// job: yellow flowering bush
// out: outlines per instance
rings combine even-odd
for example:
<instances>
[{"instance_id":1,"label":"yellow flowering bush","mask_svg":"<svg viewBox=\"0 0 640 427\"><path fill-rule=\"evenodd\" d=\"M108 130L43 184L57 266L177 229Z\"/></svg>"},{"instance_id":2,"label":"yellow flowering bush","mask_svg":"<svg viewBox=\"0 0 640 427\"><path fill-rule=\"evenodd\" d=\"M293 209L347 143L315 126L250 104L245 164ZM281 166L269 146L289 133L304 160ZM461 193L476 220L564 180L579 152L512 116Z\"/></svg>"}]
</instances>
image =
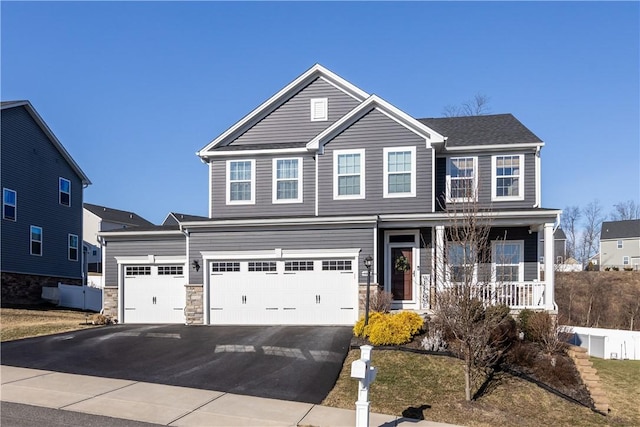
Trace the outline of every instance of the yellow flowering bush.
<instances>
[{"instance_id":1,"label":"yellow flowering bush","mask_svg":"<svg viewBox=\"0 0 640 427\"><path fill-rule=\"evenodd\" d=\"M392 314L375 312L369 315L369 321L367 327L364 327L364 316L359 320L354 327L354 334L359 337L368 338L371 344L376 345L399 345L409 342L413 336L419 333L422 329L424 324L424 320L419 314L412 312L403 312Z\"/></svg>"}]
</instances>

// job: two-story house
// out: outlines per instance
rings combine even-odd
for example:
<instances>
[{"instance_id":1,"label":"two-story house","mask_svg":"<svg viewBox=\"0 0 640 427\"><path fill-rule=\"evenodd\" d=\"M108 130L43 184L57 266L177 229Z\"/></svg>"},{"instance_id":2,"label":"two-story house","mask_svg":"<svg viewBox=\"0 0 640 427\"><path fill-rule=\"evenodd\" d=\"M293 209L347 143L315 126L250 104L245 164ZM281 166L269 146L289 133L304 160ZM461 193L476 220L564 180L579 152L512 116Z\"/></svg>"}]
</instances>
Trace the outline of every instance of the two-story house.
<instances>
[{"instance_id":1,"label":"two-story house","mask_svg":"<svg viewBox=\"0 0 640 427\"><path fill-rule=\"evenodd\" d=\"M83 249L85 253L85 269L88 273L88 283L98 287L102 287L102 245L98 235L99 232L112 230L119 230L132 227L147 226L153 226L153 223L143 218L136 213L88 203L84 203L83 208Z\"/></svg>"},{"instance_id":2,"label":"two-story house","mask_svg":"<svg viewBox=\"0 0 640 427\"><path fill-rule=\"evenodd\" d=\"M366 288L369 271L363 262L370 257L371 282L392 293L394 309L426 310L432 306L434 290L452 280L442 267L449 254L465 250L450 244L451 210L470 201L491 225L491 299L519 308L554 310L553 262L549 264L540 280L538 237L543 236L545 252L553 258L553 231L560 211L541 208L540 151L544 143L510 114L470 117L416 119L375 95L370 95L322 66L315 65L196 153L209 169L208 219L190 218L145 231L127 230L100 234L107 241L105 311L125 322L180 322L212 324L353 324L359 315L361 290Z\"/></svg>"},{"instance_id":3,"label":"two-story house","mask_svg":"<svg viewBox=\"0 0 640 427\"><path fill-rule=\"evenodd\" d=\"M640 219L635 220L613 221L606 221L602 223L600 238L600 270L615 267L621 270L626 269L638 270L640 267Z\"/></svg>"},{"instance_id":4,"label":"two-story house","mask_svg":"<svg viewBox=\"0 0 640 427\"><path fill-rule=\"evenodd\" d=\"M39 303L43 286L57 286L58 281L70 284L82 284L83 274L82 245L82 216L83 190L91 182L33 107L29 101L10 101L1 103L1 170L2 206L1 241L2 303Z\"/></svg>"}]
</instances>

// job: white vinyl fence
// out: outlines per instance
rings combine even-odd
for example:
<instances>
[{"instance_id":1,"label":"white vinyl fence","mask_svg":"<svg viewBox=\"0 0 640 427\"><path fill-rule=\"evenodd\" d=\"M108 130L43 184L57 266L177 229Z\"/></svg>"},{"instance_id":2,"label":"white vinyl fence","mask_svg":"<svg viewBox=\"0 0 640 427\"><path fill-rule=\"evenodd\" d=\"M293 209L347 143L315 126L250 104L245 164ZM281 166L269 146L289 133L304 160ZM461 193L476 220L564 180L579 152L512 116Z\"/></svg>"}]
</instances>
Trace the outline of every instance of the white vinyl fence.
<instances>
[{"instance_id":1,"label":"white vinyl fence","mask_svg":"<svg viewBox=\"0 0 640 427\"><path fill-rule=\"evenodd\" d=\"M57 304L58 306L99 312L102 310L103 290L95 287L70 285L58 283L58 287L43 287L42 294L42 298Z\"/></svg>"},{"instance_id":2,"label":"white vinyl fence","mask_svg":"<svg viewBox=\"0 0 640 427\"><path fill-rule=\"evenodd\" d=\"M640 332L636 331L620 330L597 328L592 328L569 326L562 326L563 329L570 334L570 343L587 349L589 355L605 359L621 359L640 360Z\"/></svg>"}]
</instances>

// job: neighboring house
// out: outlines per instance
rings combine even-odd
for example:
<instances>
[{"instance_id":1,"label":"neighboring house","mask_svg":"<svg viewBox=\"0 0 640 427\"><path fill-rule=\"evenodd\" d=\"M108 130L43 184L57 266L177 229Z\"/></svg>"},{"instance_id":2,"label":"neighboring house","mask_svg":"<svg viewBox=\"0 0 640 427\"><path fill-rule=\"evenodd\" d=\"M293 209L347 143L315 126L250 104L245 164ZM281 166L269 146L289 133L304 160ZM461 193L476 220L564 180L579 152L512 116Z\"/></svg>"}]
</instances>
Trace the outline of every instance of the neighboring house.
<instances>
[{"instance_id":1,"label":"neighboring house","mask_svg":"<svg viewBox=\"0 0 640 427\"><path fill-rule=\"evenodd\" d=\"M635 220L615 221L607 221L602 223L600 239L600 270L604 269L616 267L621 270L626 269L631 269L636 270L640 269L640 219Z\"/></svg>"},{"instance_id":2,"label":"neighboring house","mask_svg":"<svg viewBox=\"0 0 640 427\"><path fill-rule=\"evenodd\" d=\"M2 192L1 257L2 283L1 294L3 303L39 303L43 286L57 286L58 282L81 285L83 278L82 241L83 237L82 224L83 189L91 183L89 179L69 154L28 100L1 102L1 178Z\"/></svg>"},{"instance_id":3,"label":"neighboring house","mask_svg":"<svg viewBox=\"0 0 640 427\"><path fill-rule=\"evenodd\" d=\"M166 226L169 225L177 225L182 222L189 221L197 221L206 220L209 218L205 217L192 215L170 212L164 220L162 224Z\"/></svg>"},{"instance_id":4,"label":"neighboring house","mask_svg":"<svg viewBox=\"0 0 640 427\"><path fill-rule=\"evenodd\" d=\"M145 226L153 226L154 224L134 213L93 204L84 203L83 216L83 251L85 251L85 269L88 273L88 280L94 285L101 287L102 283L102 246L98 233L103 231L118 230L134 227Z\"/></svg>"},{"instance_id":5,"label":"neighboring house","mask_svg":"<svg viewBox=\"0 0 640 427\"><path fill-rule=\"evenodd\" d=\"M492 265L494 280L489 293L494 300L514 307L555 311L553 263L546 266L544 282L539 273L539 236L544 237L544 252L553 258L553 233L560 211L541 208L540 151L544 143L510 114L448 118L416 119L375 95L370 95L318 64L308 70L196 153L209 167L208 219L170 216L164 226L146 230L126 230L100 233L107 243L106 258L105 312L127 323L183 322L199 324L352 324L357 320L367 280L366 257L372 257L371 282L393 294L393 309L427 310L432 307L435 289L450 279L442 273L443 254L464 251L446 240L452 217L445 207L457 208L472 188L482 215L491 219Z\"/></svg>"}]
</instances>

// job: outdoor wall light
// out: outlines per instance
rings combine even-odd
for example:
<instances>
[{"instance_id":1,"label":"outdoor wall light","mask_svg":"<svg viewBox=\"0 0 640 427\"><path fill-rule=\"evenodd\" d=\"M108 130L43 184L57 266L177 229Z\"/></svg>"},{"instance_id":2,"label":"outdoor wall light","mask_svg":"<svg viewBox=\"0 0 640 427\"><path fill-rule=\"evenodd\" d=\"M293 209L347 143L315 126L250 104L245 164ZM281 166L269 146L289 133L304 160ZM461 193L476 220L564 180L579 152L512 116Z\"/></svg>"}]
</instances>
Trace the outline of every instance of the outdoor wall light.
<instances>
[{"instance_id":1,"label":"outdoor wall light","mask_svg":"<svg viewBox=\"0 0 640 427\"><path fill-rule=\"evenodd\" d=\"M192 263L192 267L198 272L200 269L200 265L197 259L194 259Z\"/></svg>"}]
</instances>

